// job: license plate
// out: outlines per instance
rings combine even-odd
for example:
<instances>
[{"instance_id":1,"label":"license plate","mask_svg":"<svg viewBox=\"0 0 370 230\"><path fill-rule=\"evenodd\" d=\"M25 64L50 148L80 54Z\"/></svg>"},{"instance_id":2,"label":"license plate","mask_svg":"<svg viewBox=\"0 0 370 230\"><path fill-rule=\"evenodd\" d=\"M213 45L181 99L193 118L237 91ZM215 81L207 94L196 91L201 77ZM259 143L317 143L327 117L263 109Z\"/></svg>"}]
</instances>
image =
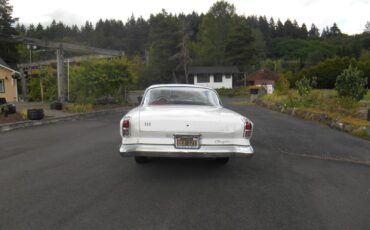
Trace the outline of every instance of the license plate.
<instances>
[{"instance_id":1,"label":"license plate","mask_svg":"<svg viewBox=\"0 0 370 230\"><path fill-rule=\"evenodd\" d=\"M198 149L199 147L199 136L175 136L175 146L176 148L191 149Z\"/></svg>"}]
</instances>

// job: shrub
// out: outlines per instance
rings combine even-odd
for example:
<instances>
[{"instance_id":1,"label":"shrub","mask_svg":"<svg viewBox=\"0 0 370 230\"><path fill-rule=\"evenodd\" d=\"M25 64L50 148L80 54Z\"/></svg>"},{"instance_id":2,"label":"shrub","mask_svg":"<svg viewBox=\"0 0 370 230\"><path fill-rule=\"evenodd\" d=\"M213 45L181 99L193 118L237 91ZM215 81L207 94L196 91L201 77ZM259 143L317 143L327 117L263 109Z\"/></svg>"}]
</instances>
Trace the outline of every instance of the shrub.
<instances>
[{"instance_id":1,"label":"shrub","mask_svg":"<svg viewBox=\"0 0 370 230\"><path fill-rule=\"evenodd\" d=\"M95 99L108 95L112 95L116 100L123 100L124 90L135 86L138 78L132 69L132 63L126 58L115 58L113 59L94 59L82 61L77 65L71 66L70 77L70 93L71 101L84 104L90 103L94 103Z\"/></svg>"},{"instance_id":2,"label":"shrub","mask_svg":"<svg viewBox=\"0 0 370 230\"><path fill-rule=\"evenodd\" d=\"M275 89L278 94L283 95L287 94L289 90L290 86L288 79L283 75L281 75L279 79L279 81L278 79L275 85Z\"/></svg>"},{"instance_id":3,"label":"shrub","mask_svg":"<svg viewBox=\"0 0 370 230\"><path fill-rule=\"evenodd\" d=\"M291 91L288 91L287 95L287 99L285 103L287 107L293 108L295 107L299 107L300 105L300 98L296 94Z\"/></svg>"},{"instance_id":4,"label":"shrub","mask_svg":"<svg viewBox=\"0 0 370 230\"><path fill-rule=\"evenodd\" d=\"M317 87L320 88L326 89L330 88L334 88L335 82L338 75L343 72L344 69L348 68L348 66L353 65L353 66L358 64L357 63L356 59L348 57L337 57L333 58L327 59L326 60L314 66L309 67L305 68L300 72L300 76L313 77L317 77Z\"/></svg>"},{"instance_id":5,"label":"shrub","mask_svg":"<svg viewBox=\"0 0 370 230\"><path fill-rule=\"evenodd\" d=\"M339 97L338 99L338 103L341 109L344 114L355 114L358 108L358 102L355 98L348 96L344 97Z\"/></svg>"},{"instance_id":6,"label":"shrub","mask_svg":"<svg viewBox=\"0 0 370 230\"><path fill-rule=\"evenodd\" d=\"M309 93L301 97L301 104L305 107L315 107L319 106L319 107L323 104L323 100L319 92L309 92Z\"/></svg>"},{"instance_id":7,"label":"shrub","mask_svg":"<svg viewBox=\"0 0 370 230\"><path fill-rule=\"evenodd\" d=\"M42 78L42 83L44 90L44 100L48 101L52 101L57 100L58 95L57 90L57 78L54 73L54 70L50 67L43 67L41 70L40 74Z\"/></svg>"},{"instance_id":8,"label":"shrub","mask_svg":"<svg viewBox=\"0 0 370 230\"><path fill-rule=\"evenodd\" d=\"M8 112L8 108L7 104L4 104L0 105L0 115L2 115L7 116Z\"/></svg>"},{"instance_id":9,"label":"shrub","mask_svg":"<svg viewBox=\"0 0 370 230\"><path fill-rule=\"evenodd\" d=\"M65 105L65 110L69 112L76 113L82 113L89 112L93 110L93 108L92 104L79 104L69 103Z\"/></svg>"},{"instance_id":10,"label":"shrub","mask_svg":"<svg viewBox=\"0 0 370 230\"><path fill-rule=\"evenodd\" d=\"M40 79L38 78L31 78L29 81L29 88L28 99L31 101L39 101L41 98L40 81Z\"/></svg>"},{"instance_id":11,"label":"shrub","mask_svg":"<svg viewBox=\"0 0 370 230\"><path fill-rule=\"evenodd\" d=\"M366 86L367 84L367 79L363 77L363 72L358 69L359 68L354 68L350 65L348 69L346 69L338 76L335 84L335 88L337 91L339 96L342 97L352 97L359 101L362 99L367 92Z\"/></svg>"},{"instance_id":12,"label":"shrub","mask_svg":"<svg viewBox=\"0 0 370 230\"><path fill-rule=\"evenodd\" d=\"M316 85L316 77L311 78L311 79L304 77L302 78L296 82L296 86L298 90L299 95L301 96L305 96L309 95L311 91Z\"/></svg>"},{"instance_id":13,"label":"shrub","mask_svg":"<svg viewBox=\"0 0 370 230\"><path fill-rule=\"evenodd\" d=\"M246 87L238 87L236 88L229 89L225 88L221 88L216 90L220 96L234 97L239 96L249 96L249 89Z\"/></svg>"}]
</instances>

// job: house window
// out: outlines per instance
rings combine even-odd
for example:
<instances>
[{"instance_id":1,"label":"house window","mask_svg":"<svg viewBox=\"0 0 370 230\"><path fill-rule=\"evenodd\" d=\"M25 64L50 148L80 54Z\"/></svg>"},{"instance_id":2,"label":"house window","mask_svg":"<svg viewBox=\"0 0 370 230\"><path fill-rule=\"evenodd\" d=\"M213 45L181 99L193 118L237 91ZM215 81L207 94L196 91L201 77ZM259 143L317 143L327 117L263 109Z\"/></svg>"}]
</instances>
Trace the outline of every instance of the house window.
<instances>
[{"instance_id":1,"label":"house window","mask_svg":"<svg viewBox=\"0 0 370 230\"><path fill-rule=\"evenodd\" d=\"M214 82L222 82L222 74L214 74Z\"/></svg>"},{"instance_id":2,"label":"house window","mask_svg":"<svg viewBox=\"0 0 370 230\"><path fill-rule=\"evenodd\" d=\"M202 75L198 75L197 78L197 82L200 83L206 83L210 82L210 76L205 74L200 74Z\"/></svg>"},{"instance_id":3,"label":"house window","mask_svg":"<svg viewBox=\"0 0 370 230\"><path fill-rule=\"evenodd\" d=\"M0 93L4 93L5 91L5 84L3 79L0 79Z\"/></svg>"}]
</instances>

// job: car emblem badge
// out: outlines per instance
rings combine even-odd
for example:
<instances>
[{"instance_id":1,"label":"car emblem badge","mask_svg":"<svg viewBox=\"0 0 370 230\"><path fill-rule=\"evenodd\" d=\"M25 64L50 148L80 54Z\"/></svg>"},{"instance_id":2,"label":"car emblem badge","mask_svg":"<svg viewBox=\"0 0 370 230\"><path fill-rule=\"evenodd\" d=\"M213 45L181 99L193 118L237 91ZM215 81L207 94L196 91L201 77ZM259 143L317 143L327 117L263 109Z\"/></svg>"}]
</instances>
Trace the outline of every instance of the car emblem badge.
<instances>
[{"instance_id":1,"label":"car emblem badge","mask_svg":"<svg viewBox=\"0 0 370 230\"><path fill-rule=\"evenodd\" d=\"M144 122L144 126L151 126L151 122Z\"/></svg>"}]
</instances>

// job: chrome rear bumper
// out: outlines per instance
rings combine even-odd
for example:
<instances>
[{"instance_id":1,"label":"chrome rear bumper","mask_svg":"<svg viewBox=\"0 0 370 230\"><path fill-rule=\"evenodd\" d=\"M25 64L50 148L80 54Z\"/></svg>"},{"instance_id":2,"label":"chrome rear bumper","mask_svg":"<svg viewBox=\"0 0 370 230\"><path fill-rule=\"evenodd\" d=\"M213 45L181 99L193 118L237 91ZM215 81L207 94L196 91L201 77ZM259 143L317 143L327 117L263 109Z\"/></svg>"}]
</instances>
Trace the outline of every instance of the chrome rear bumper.
<instances>
[{"instance_id":1,"label":"chrome rear bumper","mask_svg":"<svg viewBox=\"0 0 370 230\"><path fill-rule=\"evenodd\" d=\"M131 144L127 145L120 145L120 152L121 156L126 157L138 156L157 157L165 157L204 158L230 157L250 158L254 155L254 151L252 146L225 145L212 145L202 146L198 149L180 149L176 148L172 145L163 145L141 144Z\"/></svg>"}]
</instances>

